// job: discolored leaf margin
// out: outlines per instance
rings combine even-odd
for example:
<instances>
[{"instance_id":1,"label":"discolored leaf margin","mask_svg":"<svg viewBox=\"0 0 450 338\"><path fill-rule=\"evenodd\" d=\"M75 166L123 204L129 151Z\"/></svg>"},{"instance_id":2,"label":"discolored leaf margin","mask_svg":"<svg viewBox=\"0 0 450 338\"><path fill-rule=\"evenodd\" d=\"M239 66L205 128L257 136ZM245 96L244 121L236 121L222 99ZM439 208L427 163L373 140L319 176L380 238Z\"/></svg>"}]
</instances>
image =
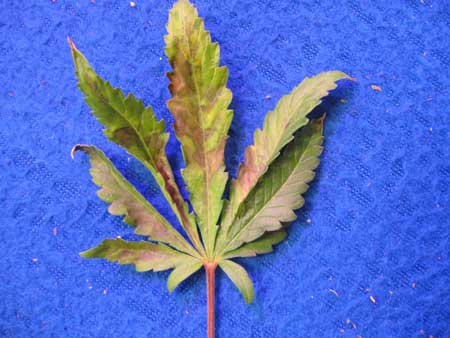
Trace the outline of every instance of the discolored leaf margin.
<instances>
[{"instance_id":1,"label":"discolored leaf margin","mask_svg":"<svg viewBox=\"0 0 450 338\"><path fill-rule=\"evenodd\" d=\"M268 231L275 231L281 229L283 224L295 220L296 216L293 210L300 208L304 202L302 195L308 188L308 183L315 177L314 170L319 165L319 157L322 151L323 131L323 119L309 121L307 126L301 129L295 139L284 150L281 156L274 161L267 172L248 196L239 209L234 222L226 235L226 243L219 255L225 254L238 248L244 243L252 242Z\"/></svg>"},{"instance_id":2,"label":"discolored leaf margin","mask_svg":"<svg viewBox=\"0 0 450 338\"><path fill-rule=\"evenodd\" d=\"M194 262L199 260L192 257L172 249L162 244L157 244L143 241L139 242L129 242L118 238L116 239L109 239L103 240L101 244L89 250L82 252L80 255L85 258L104 258L111 262L116 262L120 264L134 264L137 272L156 271L161 271L177 267L188 262Z\"/></svg>"},{"instance_id":3,"label":"discolored leaf margin","mask_svg":"<svg viewBox=\"0 0 450 338\"><path fill-rule=\"evenodd\" d=\"M132 186L123 176L101 150L91 145L85 145L79 144L74 147L71 154L73 158L75 152L80 150L89 155L91 166L90 173L94 183L101 188L97 193L98 197L109 204L108 211L113 215L125 215L124 221L134 227L136 227L135 233L140 235L147 236L152 240L168 244L179 250L194 256L198 256L198 254L173 226Z\"/></svg>"},{"instance_id":4,"label":"discolored leaf margin","mask_svg":"<svg viewBox=\"0 0 450 338\"><path fill-rule=\"evenodd\" d=\"M68 38L71 48L77 76L79 81L78 86L85 95L85 100L100 123L105 126L104 133L110 140L123 147L146 166L151 172L165 197L186 232L196 248L202 253L203 250L193 215L189 214L187 204L182 198L166 155L165 148L168 140L169 134L165 132L165 120L158 121L151 107L145 107L142 101L135 98L131 93L126 97L120 89L112 87L109 83L98 76L82 53L77 49L72 41Z\"/></svg>"},{"instance_id":5,"label":"discolored leaf margin","mask_svg":"<svg viewBox=\"0 0 450 338\"><path fill-rule=\"evenodd\" d=\"M225 172L224 157L224 148L233 114L228 108L232 97L231 91L226 87L228 76L228 68L219 66L220 58L220 51L217 43L212 43L209 32L205 30L203 21L199 16L194 6L187 1L181 0L174 5L170 12L167 27L168 33L165 37L166 46L165 52L174 71L167 73L170 82L169 89L172 95L171 99L167 101L167 105L175 119L174 130L181 144L186 167L182 172L188 189L191 194L190 199L195 212L208 258L212 259L218 219L223 206L222 196L224 191L228 176Z\"/></svg>"},{"instance_id":6,"label":"discolored leaf margin","mask_svg":"<svg viewBox=\"0 0 450 338\"><path fill-rule=\"evenodd\" d=\"M307 116L314 108L320 104L323 97L327 96L328 92L336 88L336 82L343 79L352 79L345 73L338 71L328 71L309 78L305 78L291 93L282 97L273 111L266 113L263 130L257 129L254 134L254 144L249 146L246 150L244 163L239 168L237 178L232 182L230 192L230 199L223 212L217 247L221 248L226 240L225 236L233 222L239 207L259 180L268 169L273 160L279 156L280 152L287 144L293 140L293 134L299 129L307 124L309 120Z\"/></svg>"},{"instance_id":7,"label":"discolored leaf margin","mask_svg":"<svg viewBox=\"0 0 450 338\"><path fill-rule=\"evenodd\" d=\"M279 243L285 239L287 235L285 230L277 230L279 231L269 232L252 242L244 244L238 248L234 250L227 252L224 256L225 259L228 259L240 257L252 257L263 254L269 253L273 251L273 246Z\"/></svg>"}]
</instances>

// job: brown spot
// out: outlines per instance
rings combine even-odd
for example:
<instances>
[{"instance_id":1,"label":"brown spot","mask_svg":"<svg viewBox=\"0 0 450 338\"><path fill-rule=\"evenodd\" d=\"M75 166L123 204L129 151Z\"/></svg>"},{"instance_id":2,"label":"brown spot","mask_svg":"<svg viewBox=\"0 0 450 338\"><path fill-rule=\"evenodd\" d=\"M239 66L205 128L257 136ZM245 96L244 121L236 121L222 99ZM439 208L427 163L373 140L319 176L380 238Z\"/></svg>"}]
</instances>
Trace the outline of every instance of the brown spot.
<instances>
[{"instance_id":1,"label":"brown spot","mask_svg":"<svg viewBox=\"0 0 450 338\"><path fill-rule=\"evenodd\" d=\"M340 99L339 101L340 103L344 103L347 101L344 99Z\"/></svg>"},{"instance_id":2,"label":"brown spot","mask_svg":"<svg viewBox=\"0 0 450 338\"><path fill-rule=\"evenodd\" d=\"M53 229L53 236L57 236L57 229L55 226Z\"/></svg>"},{"instance_id":3,"label":"brown spot","mask_svg":"<svg viewBox=\"0 0 450 338\"><path fill-rule=\"evenodd\" d=\"M379 86L375 85L371 85L372 90L376 91L380 91L378 92L382 91L382 88Z\"/></svg>"},{"instance_id":4,"label":"brown spot","mask_svg":"<svg viewBox=\"0 0 450 338\"><path fill-rule=\"evenodd\" d=\"M412 284L412 288L416 288L416 283L414 281Z\"/></svg>"},{"instance_id":5,"label":"brown spot","mask_svg":"<svg viewBox=\"0 0 450 338\"><path fill-rule=\"evenodd\" d=\"M114 131L114 137L118 139L118 140L124 147L128 147L137 143L138 143L136 135L134 130L130 127L124 127L118 129Z\"/></svg>"}]
</instances>

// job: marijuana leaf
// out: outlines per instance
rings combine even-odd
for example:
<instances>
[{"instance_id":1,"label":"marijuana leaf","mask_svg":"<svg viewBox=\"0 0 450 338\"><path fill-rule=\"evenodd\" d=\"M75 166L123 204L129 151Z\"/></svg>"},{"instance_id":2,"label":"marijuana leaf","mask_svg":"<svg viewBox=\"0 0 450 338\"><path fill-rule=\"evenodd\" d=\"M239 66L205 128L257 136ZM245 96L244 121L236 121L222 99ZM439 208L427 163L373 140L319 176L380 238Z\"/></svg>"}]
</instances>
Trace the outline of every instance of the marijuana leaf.
<instances>
[{"instance_id":1,"label":"marijuana leaf","mask_svg":"<svg viewBox=\"0 0 450 338\"><path fill-rule=\"evenodd\" d=\"M173 70L169 73L171 98L167 104L175 119L174 130L181 145L186 166L181 173L189 192L193 211L189 212L188 205L182 198L165 152L168 136L164 120L158 120L152 109L130 94L126 96L96 74L86 59L69 39L80 88L98 121L105 126L104 133L110 140L123 147L148 168L181 224L190 242L168 222L123 176L101 150L91 145L76 145L71 153L81 150L90 157L91 175L95 184L99 186L98 197L110 204L108 210L111 214L124 216L124 221L135 228L135 233L147 237L149 241L129 242L119 239L105 239L100 245L81 254L84 258L102 258L121 264L134 264L137 271L158 271L172 269L166 284L170 292L203 266L206 272L208 303L208 338L214 338L214 297L215 271L218 265L237 287L248 304L254 297L253 285L244 267L230 260L237 257L250 257L271 252L286 236L285 225L297 218L294 211L304 204L303 195L314 177L322 150L324 118L311 120L307 116L336 85L336 81L352 78L339 71L325 72L304 80L288 95L281 98L274 110L267 114L263 128L255 130L254 143L246 149L244 161L231 185L229 201L224 202L223 196L228 177L224 163L224 149L233 113L228 107L233 96L227 87L228 69L220 64L220 52L218 44L213 42L194 6L186 0L179 0L170 11L165 51Z\"/></svg>"}]
</instances>

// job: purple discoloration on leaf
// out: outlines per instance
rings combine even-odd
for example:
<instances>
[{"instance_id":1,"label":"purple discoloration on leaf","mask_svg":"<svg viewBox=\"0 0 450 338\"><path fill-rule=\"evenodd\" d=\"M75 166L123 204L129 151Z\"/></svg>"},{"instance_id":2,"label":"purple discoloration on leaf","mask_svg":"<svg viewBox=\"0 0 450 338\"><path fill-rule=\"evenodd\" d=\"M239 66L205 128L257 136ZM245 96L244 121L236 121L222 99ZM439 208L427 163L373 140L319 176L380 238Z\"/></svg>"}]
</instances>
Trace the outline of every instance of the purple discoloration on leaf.
<instances>
[{"instance_id":1,"label":"purple discoloration on leaf","mask_svg":"<svg viewBox=\"0 0 450 338\"><path fill-rule=\"evenodd\" d=\"M80 88L86 96L86 101L91 107L99 122L105 126L104 132L108 139L125 148L128 152L139 160L150 170L159 186L189 237L200 252L202 247L193 215L189 214L187 204L182 198L166 155L165 149L169 135L165 131L165 124L163 120L158 121L151 107L145 107L142 101L137 99L131 94L125 97L121 90L113 87L96 74L84 56L77 50L72 41L68 40L71 46Z\"/></svg>"},{"instance_id":2,"label":"purple discoloration on leaf","mask_svg":"<svg viewBox=\"0 0 450 338\"><path fill-rule=\"evenodd\" d=\"M100 188L97 194L104 201L110 203L108 210L112 215L124 215L126 223L136 227L136 233L142 235L148 236L153 240L162 242L170 245L180 250L194 255L195 251L192 248L164 217L159 214L153 207L120 173L106 156L98 149L93 146L83 145L76 145L72 151L81 150L90 156L91 166L90 172L94 182Z\"/></svg>"},{"instance_id":3,"label":"purple discoloration on leaf","mask_svg":"<svg viewBox=\"0 0 450 338\"><path fill-rule=\"evenodd\" d=\"M178 1L170 12L169 21L167 27L169 33L165 37L166 45L165 52L174 71L167 74L170 81L169 89L173 97L166 103L175 118L174 128L177 136L181 143L186 166L182 173L191 194L191 202L196 213L207 255L211 258L213 252L218 220L223 204L222 197L228 175L224 171L224 151L227 134L232 118L232 111L228 109L232 96L231 92L226 86L228 75L227 67L219 67L220 53L218 43L212 43L209 32L205 30L203 20L199 17L196 9L188 1Z\"/></svg>"}]
</instances>

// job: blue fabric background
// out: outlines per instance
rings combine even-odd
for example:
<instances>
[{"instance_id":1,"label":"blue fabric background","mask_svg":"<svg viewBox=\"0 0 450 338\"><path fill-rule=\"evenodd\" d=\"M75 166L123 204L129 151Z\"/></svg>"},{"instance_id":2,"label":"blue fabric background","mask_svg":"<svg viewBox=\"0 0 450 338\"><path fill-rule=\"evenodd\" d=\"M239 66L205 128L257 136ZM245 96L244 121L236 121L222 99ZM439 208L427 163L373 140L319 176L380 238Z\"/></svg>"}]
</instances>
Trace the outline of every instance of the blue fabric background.
<instances>
[{"instance_id":1,"label":"blue fabric background","mask_svg":"<svg viewBox=\"0 0 450 338\"><path fill-rule=\"evenodd\" d=\"M256 300L248 307L227 277L219 273L217 289L217 337L285 338L308 337L450 337L450 211L449 206L450 146L450 1L340 1L196 0L196 4L215 40L221 44L222 63L229 67L235 115L226 152L228 167L233 176L246 146L251 143L254 129L261 126L266 111L305 77L325 70L340 69L359 79L355 84L343 84L317 111L327 111L325 152L317 177L296 222L290 227L288 239L272 254L240 261L248 270L255 284ZM78 90L66 37L70 35L100 74L114 84L143 98L160 116L173 123L164 102L169 96L165 74L169 69L163 50L166 19L173 1L137 0L134 8L126 0L30 1L5 1L0 1L0 146L1 200L0 263L0 337L101 337L205 337L206 303L204 272L198 273L170 296L165 288L167 273L136 273L132 267L79 258L78 253L99 243L101 239L120 235L127 239L135 239L130 228L106 212L106 205L95 197L96 188L90 181L87 158L79 154L73 162L68 154L75 143L92 143L102 148L132 182L166 214L168 210L145 169L116 145L107 142ZM177 142L172 138L169 148L170 159L179 170L181 158ZM372 90L371 85L381 86L382 91Z\"/></svg>"}]
</instances>

